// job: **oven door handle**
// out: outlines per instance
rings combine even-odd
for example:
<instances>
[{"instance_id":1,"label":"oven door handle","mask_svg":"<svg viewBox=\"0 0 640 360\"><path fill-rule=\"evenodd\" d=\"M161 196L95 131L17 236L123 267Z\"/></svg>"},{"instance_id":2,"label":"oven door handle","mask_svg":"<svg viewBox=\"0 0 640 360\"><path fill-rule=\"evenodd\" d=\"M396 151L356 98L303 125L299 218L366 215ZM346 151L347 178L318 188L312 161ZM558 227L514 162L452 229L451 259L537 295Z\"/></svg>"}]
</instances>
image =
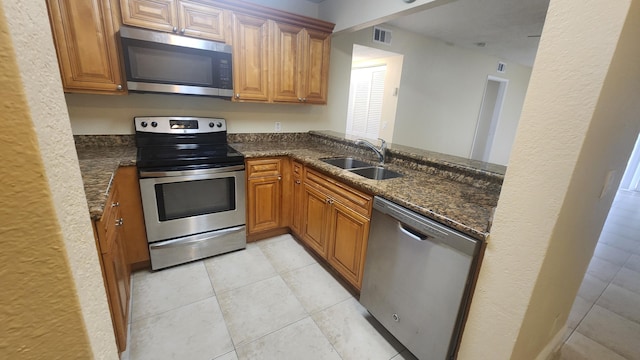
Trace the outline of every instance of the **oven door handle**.
<instances>
[{"instance_id":1,"label":"oven door handle","mask_svg":"<svg viewBox=\"0 0 640 360\"><path fill-rule=\"evenodd\" d=\"M245 230L246 226L242 225L235 227L219 230L217 230L215 235L210 234L212 233L199 234L187 237L165 241L161 241L157 243L153 243L149 244L149 247L155 249L159 249L177 247L195 243L209 240L235 232L241 231Z\"/></svg>"},{"instance_id":2,"label":"oven door handle","mask_svg":"<svg viewBox=\"0 0 640 360\"><path fill-rule=\"evenodd\" d=\"M161 177L169 177L186 176L206 174L212 174L244 170L246 166L242 165L238 165L234 166L230 166L217 168L200 169L194 170L172 171L148 171L140 170L140 177L150 178Z\"/></svg>"}]
</instances>

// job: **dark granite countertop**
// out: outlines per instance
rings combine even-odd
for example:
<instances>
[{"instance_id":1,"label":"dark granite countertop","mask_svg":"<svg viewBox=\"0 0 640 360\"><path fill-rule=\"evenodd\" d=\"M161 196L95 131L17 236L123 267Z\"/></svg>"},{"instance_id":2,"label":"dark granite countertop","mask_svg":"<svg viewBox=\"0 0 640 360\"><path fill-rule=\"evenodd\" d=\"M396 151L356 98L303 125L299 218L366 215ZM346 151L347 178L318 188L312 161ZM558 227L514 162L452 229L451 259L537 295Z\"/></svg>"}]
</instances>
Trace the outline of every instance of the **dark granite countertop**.
<instances>
[{"instance_id":1,"label":"dark granite countertop","mask_svg":"<svg viewBox=\"0 0 640 360\"><path fill-rule=\"evenodd\" d=\"M378 181L368 179L323 162L319 159L353 154L325 145L307 141L287 142L268 141L264 142L232 143L231 146L249 158L275 156L289 156L298 161L317 170L334 177L351 186L373 195L380 196L475 238L485 240L488 233L488 223L498 199L500 185L495 186L470 182L465 182L405 166L392 161L386 165L389 169L402 173L403 177ZM355 155L361 159L370 161L373 159Z\"/></svg>"},{"instance_id":2,"label":"dark granite countertop","mask_svg":"<svg viewBox=\"0 0 640 360\"><path fill-rule=\"evenodd\" d=\"M108 146L97 144L89 146L76 146L82 178L89 208L91 219L98 220L102 216L107 198L112 178L119 166L134 166L136 158L136 146L130 145Z\"/></svg>"},{"instance_id":3,"label":"dark granite countertop","mask_svg":"<svg viewBox=\"0 0 640 360\"><path fill-rule=\"evenodd\" d=\"M407 159L407 150L401 147L389 153L387 167L403 174L403 177L378 181L365 178L323 162L319 159L331 157L352 156L373 162L373 152L367 149L354 147L347 138L341 145L338 134L312 132L311 134L229 134L230 145L249 158L276 156L288 156L323 173L333 176L347 184L370 194L380 196L475 238L484 240L488 234L488 223L498 199L503 175L494 169L468 168L459 164L452 166L448 163L432 163L431 159L417 158L418 162ZM76 143L85 190L92 218L100 219L104 208L112 175L118 167L135 165L136 149L131 138L111 140L106 136L79 137Z\"/></svg>"}]
</instances>

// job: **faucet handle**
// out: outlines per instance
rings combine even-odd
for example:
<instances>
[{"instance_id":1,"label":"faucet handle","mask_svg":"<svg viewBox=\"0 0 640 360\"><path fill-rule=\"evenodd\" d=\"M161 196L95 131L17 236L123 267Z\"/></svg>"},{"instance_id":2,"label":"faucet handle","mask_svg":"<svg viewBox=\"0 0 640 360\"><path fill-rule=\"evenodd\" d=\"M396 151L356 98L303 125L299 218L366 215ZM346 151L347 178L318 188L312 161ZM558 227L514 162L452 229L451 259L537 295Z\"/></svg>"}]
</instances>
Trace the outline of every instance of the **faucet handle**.
<instances>
[{"instance_id":1,"label":"faucet handle","mask_svg":"<svg viewBox=\"0 0 640 360\"><path fill-rule=\"evenodd\" d=\"M386 149L386 142L383 138L379 138L377 139L381 141L381 149Z\"/></svg>"}]
</instances>

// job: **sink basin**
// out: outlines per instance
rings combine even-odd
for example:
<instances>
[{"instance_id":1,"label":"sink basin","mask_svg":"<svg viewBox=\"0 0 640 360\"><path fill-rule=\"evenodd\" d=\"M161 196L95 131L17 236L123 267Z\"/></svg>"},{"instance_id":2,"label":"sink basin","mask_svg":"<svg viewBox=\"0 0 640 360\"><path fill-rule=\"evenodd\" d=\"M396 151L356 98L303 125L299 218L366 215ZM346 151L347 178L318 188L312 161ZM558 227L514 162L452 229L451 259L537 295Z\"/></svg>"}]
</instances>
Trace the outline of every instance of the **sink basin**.
<instances>
[{"instance_id":1,"label":"sink basin","mask_svg":"<svg viewBox=\"0 0 640 360\"><path fill-rule=\"evenodd\" d=\"M331 158L319 159L322 161L331 165L339 167L343 169L350 169L367 167L371 167L373 164L366 162L350 157L345 157L343 158Z\"/></svg>"},{"instance_id":2,"label":"sink basin","mask_svg":"<svg viewBox=\"0 0 640 360\"><path fill-rule=\"evenodd\" d=\"M400 177L403 175L396 172L385 168L380 166L372 166L368 167L350 170L349 171L353 173L370 179L379 180L390 179Z\"/></svg>"}]
</instances>

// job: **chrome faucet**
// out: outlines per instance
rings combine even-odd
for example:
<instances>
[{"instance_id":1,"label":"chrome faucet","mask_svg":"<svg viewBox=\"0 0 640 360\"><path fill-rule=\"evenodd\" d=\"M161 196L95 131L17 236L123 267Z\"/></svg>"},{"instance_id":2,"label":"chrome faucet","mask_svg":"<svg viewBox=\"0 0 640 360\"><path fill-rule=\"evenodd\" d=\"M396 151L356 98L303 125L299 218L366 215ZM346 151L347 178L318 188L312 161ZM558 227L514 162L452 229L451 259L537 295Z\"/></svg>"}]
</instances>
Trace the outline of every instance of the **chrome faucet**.
<instances>
[{"instance_id":1,"label":"chrome faucet","mask_svg":"<svg viewBox=\"0 0 640 360\"><path fill-rule=\"evenodd\" d=\"M355 144L358 145L363 145L369 148L375 152L378 157L381 164L384 164L385 160L386 152L386 142L383 138L379 138L377 139L381 141L381 145L379 149L369 141L362 139L360 139L356 140Z\"/></svg>"}]
</instances>

